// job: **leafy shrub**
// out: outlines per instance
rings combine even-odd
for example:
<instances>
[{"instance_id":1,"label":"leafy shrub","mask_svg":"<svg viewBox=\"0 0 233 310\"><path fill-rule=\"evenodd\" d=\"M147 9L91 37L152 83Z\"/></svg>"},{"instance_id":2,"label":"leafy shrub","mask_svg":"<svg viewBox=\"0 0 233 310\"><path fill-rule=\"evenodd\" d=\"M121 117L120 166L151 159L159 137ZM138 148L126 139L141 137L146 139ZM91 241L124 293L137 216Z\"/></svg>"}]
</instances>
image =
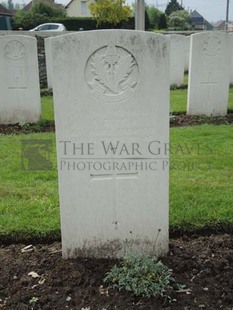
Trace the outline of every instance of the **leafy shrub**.
<instances>
[{"instance_id":1,"label":"leafy shrub","mask_svg":"<svg viewBox=\"0 0 233 310\"><path fill-rule=\"evenodd\" d=\"M55 6L40 2L33 4L31 8L27 11L18 10L13 20L13 28L15 29L22 28L25 30L36 27L40 24L48 22L52 22L51 19L57 18L61 18L66 16L66 13L64 9Z\"/></svg>"},{"instance_id":2,"label":"leafy shrub","mask_svg":"<svg viewBox=\"0 0 233 310\"><path fill-rule=\"evenodd\" d=\"M158 23L160 19L161 14L162 14L160 10L155 7L156 6L149 4L151 5L146 5L146 11L148 15L149 23L149 27L152 29L157 29L158 27Z\"/></svg>"},{"instance_id":3,"label":"leafy shrub","mask_svg":"<svg viewBox=\"0 0 233 310\"><path fill-rule=\"evenodd\" d=\"M159 262L156 258L152 258L147 256L134 256L130 255L125 257L119 267L115 265L106 275L104 282L108 283L109 287L116 288L120 290L125 290L131 292L137 296L149 297L154 296L163 296L165 292L169 290L172 279L172 271L160 261Z\"/></svg>"},{"instance_id":4,"label":"leafy shrub","mask_svg":"<svg viewBox=\"0 0 233 310\"><path fill-rule=\"evenodd\" d=\"M109 23L114 25L119 24L122 20L126 20L127 21L132 14L132 12L130 6L125 4L125 0L97 0L95 1L90 3L89 6L90 11L92 15L96 20L97 21L97 25L99 25L103 23Z\"/></svg>"},{"instance_id":5,"label":"leafy shrub","mask_svg":"<svg viewBox=\"0 0 233 310\"><path fill-rule=\"evenodd\" d=\"M21 28L24 30L28 30L35 27L40 24L45 23L50 21L50 19L48 16L39 14L33 14L30 12L18 11L13 19L13 29L16 29L14 30Z\"/></svg>"},{"instance_id":6,"label":"leafy shrub","mask_svg":"<svg viewBox=\"0 0 233 310\"><path fill-rule=\"evenodd\" d=\"M159 30L163 29L167 29L167 20L166 13L165 15L164 13L160 15L158 23L158 28Z\"/></svg>"},{"instance_id":7,"label":"leafy shrub","mask_svg":"<svg viewBox=\"0 0 233 310\"><path fill-rule=\"evenodd\" d=\"M66 10L61 7L56 6L41 2L37 2L33 4L29 11L33 14L39 14L44 15L50 17L65 17L66 15Z\"/></svg>"}]
</instances>

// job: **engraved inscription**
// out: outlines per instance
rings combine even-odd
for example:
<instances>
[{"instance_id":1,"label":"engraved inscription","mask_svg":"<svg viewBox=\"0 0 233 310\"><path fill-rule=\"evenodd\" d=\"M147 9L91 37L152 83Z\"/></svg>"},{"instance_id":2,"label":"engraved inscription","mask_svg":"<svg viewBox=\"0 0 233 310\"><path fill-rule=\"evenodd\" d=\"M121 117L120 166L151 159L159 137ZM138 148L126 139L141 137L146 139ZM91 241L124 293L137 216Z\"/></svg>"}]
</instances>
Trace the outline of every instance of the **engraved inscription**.
<instances>
[{"instance_id":1,"label":"engraved inscription","mask_svg":"<svg viewBox=\"0 0 233 310\"><path fill-rule=\"evenodd\" d=\"M93 53L89 58L86 65L86 80L89 87L91 93L94 97L103 102L113 103L122 101L126 99L132 95L137 85L138 81L138 65L133 55L123 48L115 46L112 42L109 45L102 48Z\"/></svg>"},{"instance_id":2,"label":"engraved inscription","mask_svg":"<svg viewBox=\"0 0 233 310\"><path fill-rule=\"evenodd\" d=\"M14 60L18 60L22 58L24 58L23 57L25 53L24 45L19 41L15 40L11 40L13 41L8 42L5 47L5 55L9 58Z\"/></svg>"},{"instance_id":3,"label":"engraved inscription","mask_svg":"<svg viewBox=\"0 0 233 310\"><path fill-rule=\"evenodd\" d=\"M19 66L15 66L11 65L13 66L8 66L7 77L8 88L11 89L27 89L27 83L26 72L26 68L22 65L23 66L17 65Z\"/></svg>"},{"instance_id":4,"label":"engraved inscription","mask_svg":"<svg viewBox=\"0 0 233 310\"><path fill-rule=\"evenodd\" d=\"M208 56L216 56L221 52L222 44L220 40L216 37L213 36L209 36L205 42L204 41L203 50L204 54Z\"/></svg>"}]
</instances>

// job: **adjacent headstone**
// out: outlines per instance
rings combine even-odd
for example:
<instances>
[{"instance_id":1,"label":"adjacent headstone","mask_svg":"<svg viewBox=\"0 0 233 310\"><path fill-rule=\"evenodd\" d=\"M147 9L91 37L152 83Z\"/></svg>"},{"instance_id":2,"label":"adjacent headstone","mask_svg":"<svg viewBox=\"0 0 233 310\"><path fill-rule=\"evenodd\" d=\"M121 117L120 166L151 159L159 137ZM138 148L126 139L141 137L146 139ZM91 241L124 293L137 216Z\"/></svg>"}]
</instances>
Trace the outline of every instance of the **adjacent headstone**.
<instances>
[{"instance_id":1,"label":"adjacent headstone","mask_svg":"<svg viewBox=\"0 0 233 310\"><path fill-rule=\"evenodd\" d=\"M170 85L174 84L179 85L183 84L184 74L184 63L185 53L184 49L185 45L185 36L181 35L171 34L173 35L169 35L171 41L170 54Z\"/></svg>"},{"instance_id":2,"label":"adjacent headstone","mask_svg":"<svg viewBox=\"0 0 233 310\"><path fill-rule=\"evenodd\" d=\"M144 31L145 29L145 1L143 0L136 0L136 5L135 22L135 30L140 30Z\"/></svg>"},{"instance_id":3,"label":"adjacent headstone","mask_svg":"<svg viewBox=\"0 0 233 310\"><path fill-rule=\"evenodd\" d=\"M185 45L184 50L185 48L184 64L184 71L187 72L189 71L189 64L190 48L190 44L191 38L190 36L186 36L185 39Z\"/></svg>"},{"instance_id":4,"label":"adjacent headstone","mask_svg":"<svg viewBox=\"0 0 233 310\"><path fill-rule=\"evenodd\" d=\"M37 122L40 118L41 109L40 98L39 77L36 39L28 36L16 35L7 35L3 36L0 36L0 84L0 124L28 123Z\"/></svg>"},{"instance_id":5,"label":"adjacent headstone","mask_svg":"<svg viewBox=\"0 0 233 310\"><path fill-rule=\"evenodd\" d=\"M46 64L47 83L48 88L52 89L52 62L51 47L51 43L50 39L52 38L45 38L44 41L45 50Z\"/></svg>"},{"instance_id":6,"label":"adjacent headstone","mask_svg":"<svg viewBox=\"0 0 233 310\"><path fill-rule=\"evenodd\" d=\"M106 30L104 31L93 31L66 35L51 39L53 64L53 83L59 180L63 257L85 256L106 257L120 257L128 252L161 255L166 254L168 249L168 155L167 146L169 131L169 40L165 36L138 31Z\"/></svg>"},{"instance_id":7,"label":"adjacent headstone","mask_svg":"<svg viewBox=\"0 0 233 310\"><path fill-rule=\"evenodd\" d=\"M228 33L229 46L230 58L230 84L233 84L233 35L232 33Z\"/></svg>"},{"instance_id":8,"label":"adjacent headstone","mask_svg":"<svg viewBox=\"0 0 233 310\"><path fill-rule=\"evenodd\" d=\"M229 85L229 52L228 37L227 33L221 32L204 32L206 33L195 34L191 36L191 50L189 79L188 92L188 102L187 113L190 115L201 115L212 116L225 115L227 112Z\"/></svg>"}]
</instances>

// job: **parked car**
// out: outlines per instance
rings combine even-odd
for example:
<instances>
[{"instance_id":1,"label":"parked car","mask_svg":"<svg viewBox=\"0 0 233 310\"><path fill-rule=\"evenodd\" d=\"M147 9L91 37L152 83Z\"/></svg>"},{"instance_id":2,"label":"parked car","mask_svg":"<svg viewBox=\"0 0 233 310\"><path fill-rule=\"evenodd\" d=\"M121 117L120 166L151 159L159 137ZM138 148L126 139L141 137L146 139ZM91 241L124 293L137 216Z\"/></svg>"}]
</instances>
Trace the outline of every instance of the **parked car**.
<instances>
[{"instance_id":1,"label":"parked car","mask_svg":"<svg viewBox=\"0 0 233 310\"><path fill-rule=\"evenodd\" d=\"M66 31L66 29L64 25L59 23L45 23L43 24L42 24L34 28L29 30L30 31Z\"/></svg>"}]
</instances>

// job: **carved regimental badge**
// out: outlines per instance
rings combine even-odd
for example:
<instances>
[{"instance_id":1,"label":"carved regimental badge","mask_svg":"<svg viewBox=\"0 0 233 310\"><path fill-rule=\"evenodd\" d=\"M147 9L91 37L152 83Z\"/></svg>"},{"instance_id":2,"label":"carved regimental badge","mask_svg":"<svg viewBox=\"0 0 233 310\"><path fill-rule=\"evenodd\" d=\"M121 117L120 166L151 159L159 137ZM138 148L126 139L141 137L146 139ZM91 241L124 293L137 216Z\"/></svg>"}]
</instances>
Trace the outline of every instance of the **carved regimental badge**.
<instances>
[{"instance_id":1,"label":"carved regimental badge","mask_svg":"<svg viewBox=\"0 0 233 310\"><path fill-rule=\"evenodd\" d=\"M220 40L217 37L213 36L209 36L205 42L204 41L203 50L205 55L210 56L216 56L221 52L222 44Z\"/></svg>"},{"instance_id":2,"label":"carved regimental badge","mask_svg":"<svg viewBox=\"0 0 233 310\"><path fill-rule=\"evenodd\" d=\"M18 60L22 58L24 56L25 52L24 46L21 42L16 40L11 40L13 41L8 42L5 47L5 55L9 58L14 60Z\"/></svg>"},{"instance_id":3,"label":"carved regimental badge","mask_svg":"<svg viewBox=\"0 0 233 310\"><path fill-rule=\"evenodd\" d=\"M113 103L122 101L126 99L131 96L135 89L137 85L138 81L138 66L136 61L132 54L123 48L116 46L112 43L102 48L93 53L89 58L87 62L86 69L86 79L91 93L94 97L103 102Z\"/></svg>"}]
</instances>

